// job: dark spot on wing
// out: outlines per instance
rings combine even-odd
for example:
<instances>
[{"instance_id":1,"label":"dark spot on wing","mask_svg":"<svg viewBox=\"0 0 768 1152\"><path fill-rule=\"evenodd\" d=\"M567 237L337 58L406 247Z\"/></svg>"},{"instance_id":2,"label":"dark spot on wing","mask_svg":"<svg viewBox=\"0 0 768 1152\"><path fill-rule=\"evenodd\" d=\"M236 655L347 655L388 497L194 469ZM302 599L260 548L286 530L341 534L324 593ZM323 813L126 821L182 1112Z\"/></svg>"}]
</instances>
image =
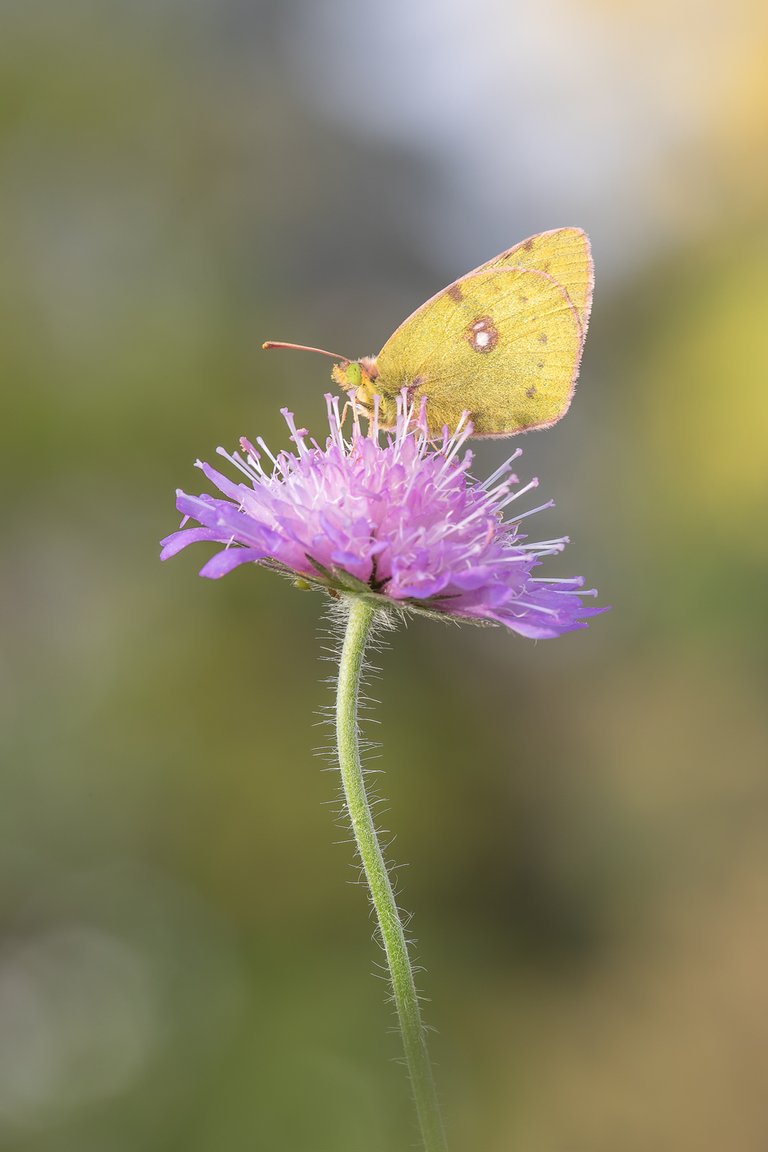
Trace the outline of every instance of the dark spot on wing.
<instances>
[{"instance_id":1,"label":"dark spot on wing","mask_svg":"<svg viewBox=\"0 0 768 1152\"><path fill-rule=\"evenodd\" d=\"M532 237L524 242L522 246L523 250L530 251L533 247L534 242Z\"/></svg>"},{"instance_id":2,"label":"dark spot on wing","mask_svg":"<svg viewBox=\"0 0 768 1152\"><path fill-rule=\"evenodd\" d=\"M477 318L469 324L465 332L465 336L473 350L482 353L488 353L498 344L499 334L490 316L485 315Z\"/></svg>"},{"instance_id":3,"label":"dark spot on wing","mask_svg":"<svg viewBox=\"0 0 768 1152\"><path fill-rule=\"evenodd\" d=\"M547 333L541 332L538 338L540 343L547 344L548 338Z\"/></svg>"},{"instance_id":4,"label":"dark spot on wing","mask_svg":"<svg viewBox=\"0 0 768 1152\"><path fill-rule=\"evenodd\" d=\"M533 399L537 394L537 390L535 386L531 385L526 391L526 395L529 399Z\"/></svg>"},{"instance_id":5,"label":"dark spot on wing","mask_svg":"<svg viewBox=\"0 0 768 1152\"><path fill-rule=\"evenodd\" d=\"M464 299L461 287L457 284L455 284L448 289L448 296L457 303L459 303Z\"/></svg>"},{"instance_id":6,"label":"dark spot on wing","mask_svg":"<svg viewBox=\"0 0 768 1152\"><path fill-rule=\"evenodd\" d=\"M544 361L538 361L537 364L537 368L540 370L544 368Z\"/></svg>"}]
</instances>

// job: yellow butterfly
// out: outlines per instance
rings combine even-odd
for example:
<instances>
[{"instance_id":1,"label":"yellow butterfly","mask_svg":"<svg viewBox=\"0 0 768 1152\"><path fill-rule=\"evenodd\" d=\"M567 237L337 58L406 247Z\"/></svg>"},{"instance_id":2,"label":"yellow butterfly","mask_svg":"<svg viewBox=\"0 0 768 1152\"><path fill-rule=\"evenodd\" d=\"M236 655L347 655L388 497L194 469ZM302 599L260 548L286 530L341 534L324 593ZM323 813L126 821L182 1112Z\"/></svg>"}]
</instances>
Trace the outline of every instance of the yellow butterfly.
<instances>
[{"instance_id":1,"label":"yellow butterfly","mask_svg":"<svg viewBox=\"0 0 768 1152\"><path fill-rule=\"evenodd\" d=\"M502 437L555 424L568 410L576 382L591 306L594 277L589 238L580 228L563 228L534 235L453 282L412 313L389 338L378 356L351 360L320 349L269 341L263 348L289 348L319 352L337 360L331 376L370 416L378 394L380 427L393 427L396 415L396 398L404 387L417 404L426 395L428 427L434 432L457 427L463 411L468 411L477 437Z\"/></svg>"}]
</instances>

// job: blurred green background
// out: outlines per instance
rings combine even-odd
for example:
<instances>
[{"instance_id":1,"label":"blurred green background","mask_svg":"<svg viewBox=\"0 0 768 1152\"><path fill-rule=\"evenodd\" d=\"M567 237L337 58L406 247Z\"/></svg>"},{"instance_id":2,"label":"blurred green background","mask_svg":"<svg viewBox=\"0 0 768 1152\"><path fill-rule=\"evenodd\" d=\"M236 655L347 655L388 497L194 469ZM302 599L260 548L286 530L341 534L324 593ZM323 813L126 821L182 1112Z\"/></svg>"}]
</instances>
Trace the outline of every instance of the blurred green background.
<instances>
[{"instance_id":1,"label":"blurred green background","mask_svg":"<svg viewBox=\"0 0 768 1152\"><path fill-rule=\"evenodd\" d=\"M322 656L323 601L251 567L215 583L198 579L204 547L160 567L157 541L177 525L173 488L201 489L193 461L246 434L285 444L280 405L321 435L328 376L324 360L259 351L266 337L320 344L353 356L376 352L402 317L445 283L534 231L576 223L591 233L597 269L595 307L575 406L560 426L525 438L523 466L559 503L539 532L575 538L550 574L584 573L614 608L587 632L536 645L498 630L451 629L420 619L392 638L377 686L388 813L404 906L413 911L454 1152L763 1152L768 1145L768 712L766 708L768 185L768 15L758 0L524 4L521 0L154 0L14 0L4 3L0 44L0 339L3 494L0 869L0 1146L10 1152L387 1152L414 1146L415 1135L363 893L339 821L335 778L312 752L330 740L317 712L331 701ZM477 472L501 463L508 444L482 444Z\"/></svg>"}]
</instances>

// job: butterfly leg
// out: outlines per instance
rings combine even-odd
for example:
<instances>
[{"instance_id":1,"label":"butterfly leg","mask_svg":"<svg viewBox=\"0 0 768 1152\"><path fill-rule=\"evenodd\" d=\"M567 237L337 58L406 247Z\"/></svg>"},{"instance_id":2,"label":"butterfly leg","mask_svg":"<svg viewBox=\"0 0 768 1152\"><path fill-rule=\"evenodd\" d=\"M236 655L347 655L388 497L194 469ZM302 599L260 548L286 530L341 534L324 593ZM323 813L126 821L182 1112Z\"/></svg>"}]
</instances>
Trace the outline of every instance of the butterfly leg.
<instances>
[{"instance_id":1,"label":"butterfly leg","mask_svg":"<svg viewBox=\"0 0 768 1152\"><path fill-rule=\"evenodd\" d=\"M352 413L353 424L356 420L356 408L354 400L348 398L345 401L342 409L340 421L340 427L342 431L344 427L348 413Z\"/></svg>"}]
</instances>

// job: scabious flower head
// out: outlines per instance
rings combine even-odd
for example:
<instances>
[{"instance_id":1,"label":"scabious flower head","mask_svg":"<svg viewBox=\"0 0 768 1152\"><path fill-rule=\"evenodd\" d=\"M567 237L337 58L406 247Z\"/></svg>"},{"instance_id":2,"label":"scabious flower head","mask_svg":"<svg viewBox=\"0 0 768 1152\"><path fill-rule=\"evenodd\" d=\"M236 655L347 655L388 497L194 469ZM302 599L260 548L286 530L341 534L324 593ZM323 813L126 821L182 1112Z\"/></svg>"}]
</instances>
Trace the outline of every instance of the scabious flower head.
<instances>
[{"instance_id":1,"label":"scabious flower head","mask_svg":"<svg viewBox=\"0 0 768 1152\"><path fill-rule=\"evenodd\" d=\"M296 426L292 413L282 409L295 448L273 455L260 437L256 445L241 439L242 455L218 450L244 477L237 484L204 462L196 463L222 496L177 494L177 509L184 514L181 529L162 540L164 560L196 541L211 541L225 546L202 567L200 575L217 579L248 561L274 568L335 594L353 594L375 599L379 607L420 612L478 623L499 624L530 638L550 638L586 626L585 620L603 609L585 606L581 597L597 594L583 590L583 578L553 579L534 575L543 557L563 550L568 538L530 542L520 525L553 502L516 512L517 502L536 488L537 479L522 486L510 468L520 449L482 484L471 477L472 452L464 447L473 427L465 415L455 431L444 430L438 441L429 435L424 406L416 413L404 393L398 398L396 427L380 434L376 410L366 435L355 414L348 439L344 435L337 397L326 396L330 432L324 448Z\"/></svg>"}]
</instances>

